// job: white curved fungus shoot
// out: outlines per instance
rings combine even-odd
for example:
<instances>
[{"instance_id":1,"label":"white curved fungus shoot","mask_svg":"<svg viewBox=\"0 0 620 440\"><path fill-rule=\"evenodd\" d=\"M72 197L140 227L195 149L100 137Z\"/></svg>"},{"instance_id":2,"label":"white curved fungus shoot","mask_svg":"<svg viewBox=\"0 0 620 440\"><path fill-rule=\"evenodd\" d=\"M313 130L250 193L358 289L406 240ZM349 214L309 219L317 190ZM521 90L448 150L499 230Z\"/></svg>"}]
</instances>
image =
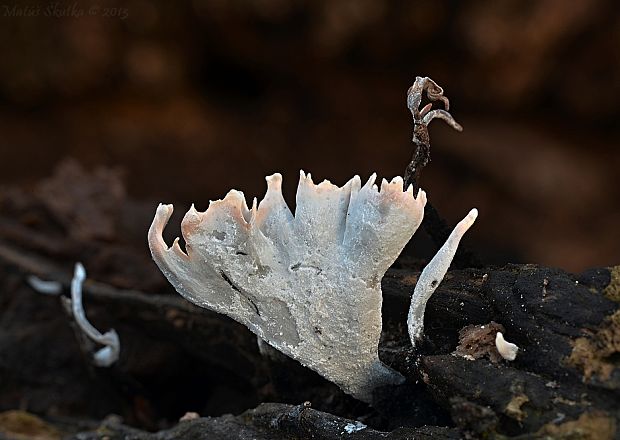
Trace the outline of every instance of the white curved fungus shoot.
<instances>
[{"instance_id":1,"label":"white curved fungus shoot","mask_svg":"<svg viewBox=\"0 0 620 440\"><path fill-rule=\"evenodd\" d=\"M516 358L518 350L518 346L505 340L503 335L501 332L497 332L495 341L496 347L501 356L506 360L510 361L514 361Z\"/></svg>"},{"instance_id":2,"label":"white curved fungus shoot","mask_svg":"<svg viewBox=\"0 0 620 440\"><path fill-rule=\"evenodd\" d=\"M78 327L86 338L87 338L95 344L103 345L103 348L95 349L92 355L92 360L94 365L100 367L110 367L119 359L120 351L120 340L117 332L113 329L103 334L98 330L88 321L83 305L82 296L82 288L87 275L84 266L79 262L75 264L74 273L71 283L71 299L60 297L67 310L73 317ZM42 294L57 296L61 294L63 289L62 283L58 281L48 280L43 280L34 275L28 275L27 281L34 290ZM91 349L91 343L88 343L88 348Z\"/></svg>"},{"instance_id":3,"label":"white curved fungus shoot","mask_svg":"<svg viewBox=\"0 0 620 440\"><path fill-rule=\"evenodd\" d=\"M120 351L120 340L116 331L112 329L103 334L92 325L86 317L82 301L82 288L86 275L86 271L81 263L76 263L74 271L74 276L71 283L71 298L70 303L73 316L78 326L85 335L93 341L104 346L93 353L93 364L99 367L109 367L119 359Z\"/></svg>"},{"instance_id":4,"label":"white curved fungus shoot","mask_svg":"<svg viewBox=\"0 0 620 440\"><path fill-rule=\"evenodd\" d=\"M478 213L477 209L472 209L465 218L458 223L442 247L423 270L418 279L412 296L408 318L408 331L413 347L423 334L424 316L425 307L428 301L443 279L455 255L462 237L473 224L477 217Z\"/></svg>"}]
</instances>

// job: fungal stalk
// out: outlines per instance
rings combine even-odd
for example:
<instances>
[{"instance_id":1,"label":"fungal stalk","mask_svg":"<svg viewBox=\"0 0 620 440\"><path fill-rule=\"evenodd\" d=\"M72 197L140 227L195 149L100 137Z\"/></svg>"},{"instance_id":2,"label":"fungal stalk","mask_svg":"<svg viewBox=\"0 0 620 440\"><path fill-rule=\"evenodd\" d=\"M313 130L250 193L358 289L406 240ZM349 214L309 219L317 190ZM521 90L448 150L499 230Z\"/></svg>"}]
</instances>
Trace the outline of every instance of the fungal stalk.
<instances>
[{"instance_id":1,"label":"fungal stalk","mask_svg":"<svg viewBox=\"0 0 620 440\"><path fill-rule=\"evenodd\" d=\"M104 346L93 354L93 364L100 367L109 367L118 360L120 352L120 341L117 332L113 329L103 334L96 329L88 320L86 317L82 301L82 288L86 275L85 269L81 263L76 263L74 272L74 276L71 283L71 297L70 304L72 313L76 323L83 333L93 341Z\"/></svg>"},{"instance_id":2,"label":"fungal stalk","mask_svg":"<svg viewBox=\"0 0 620 440\"><path fill-rule=\"evenodd\" d=\"M61 297L67 311L74 319L81 332L89 339L96 343L104 346L93 353L93 365L100 367L109 367L118 360L120 352L120 340L116 331L112 329L103 334L96 329L87 319L84 311L82 299L82 288L86 277L86 273L82 264L78 262L75 266L74 273L71 283L71 299L65 297ZM33 289L39 293L47 295L56 296L61 295L63 288L63 284L58 281L43 280L34 275L27 276L27 281Z\"/></svg>"},{"instance_id":3,"label":"fungal stalk","mask_svg":"<svg viewBox=\"0 0 620 440\"><path fill-rule=\"evenodd\" d=\"M476 220L478 213L477 209L472 209L466 217L458 223L445 243L424 269L420 275L416 284L411 300L410 308L407 321L409 334L411 342L414 347L421 337L423 333L424 317L425 308L428 301L443 279L451 263L458 248L460 241L463 236Z\"/></svg>"}]
</instances>

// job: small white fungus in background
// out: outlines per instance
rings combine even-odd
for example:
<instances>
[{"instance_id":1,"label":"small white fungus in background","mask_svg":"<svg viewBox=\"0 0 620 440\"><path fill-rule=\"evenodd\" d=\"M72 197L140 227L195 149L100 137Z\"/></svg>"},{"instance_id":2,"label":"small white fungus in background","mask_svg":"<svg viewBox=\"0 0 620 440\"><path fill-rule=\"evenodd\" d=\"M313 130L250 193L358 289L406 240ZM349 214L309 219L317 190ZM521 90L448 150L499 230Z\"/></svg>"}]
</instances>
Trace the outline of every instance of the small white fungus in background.
<instances>
[{"instance_id":1,"label":"small white fungus in background","mask_svg":"<svg viewBox=\"0 0 620 440\"><path fill-rule=\"evenodd\" d=\"M350 434L354 432L360 431L366 428L368 426L358 421L354 422L356 423L350 423L345 426L344 429L348 434Z\"/></svg>"}]
</instances>

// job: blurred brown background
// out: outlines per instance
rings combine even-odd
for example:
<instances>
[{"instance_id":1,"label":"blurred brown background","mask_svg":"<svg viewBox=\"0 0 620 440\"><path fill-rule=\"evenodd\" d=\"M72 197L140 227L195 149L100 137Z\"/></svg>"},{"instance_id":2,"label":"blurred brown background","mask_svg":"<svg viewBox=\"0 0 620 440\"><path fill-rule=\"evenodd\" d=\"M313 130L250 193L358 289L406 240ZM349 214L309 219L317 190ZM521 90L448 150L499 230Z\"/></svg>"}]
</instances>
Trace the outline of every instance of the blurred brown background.
<instances>
[{"instance_id":1,"label":"blurred brown background","mask_svg":"<svg viewBox=\"0 0 620 440\"><path fill-rule=\"evenodd\" d=\"M340 185L354 174L391 177L402 173L411 156L411 118L405 106L405 93L417 74L437 80L451 100L451 113L465 128L460 134L438 121L431 125L432 161L421 180L431 202L450 223L455 223L473 206L480 208L480 219L468 241L492 262L526 261L578 271L592 266L620 264L620 153L617 148L620 135L620 14L616 0L471 1L269 0L118 2L99 0L72 2L0 0L0 184L31 185L49 175L62 158L75 157L90 170L102 165L122 168L130 197L150 202L175 201L179 210L194 201L202 209L233 187L244 191L249 198L264 194L264 176L278 170L284 175L286 196L292 201L299 169L312 172L316 182L327 178Z\"/></svg>"}]
</instances>

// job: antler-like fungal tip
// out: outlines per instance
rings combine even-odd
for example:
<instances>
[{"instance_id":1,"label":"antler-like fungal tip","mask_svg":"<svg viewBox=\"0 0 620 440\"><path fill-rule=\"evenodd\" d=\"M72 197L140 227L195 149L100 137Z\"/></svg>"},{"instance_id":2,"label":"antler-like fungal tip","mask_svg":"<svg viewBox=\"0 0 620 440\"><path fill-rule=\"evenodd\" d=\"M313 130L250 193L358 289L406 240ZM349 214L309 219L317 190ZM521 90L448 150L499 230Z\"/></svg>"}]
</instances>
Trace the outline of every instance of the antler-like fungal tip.
<instances>
[{"instance_id":1,"label":"antler-like fungal tip","mask_svg":"<svg viewBox=\"0 0 620 440\"><path fill-rule=\"evenodd\" d=\"M340 189L338 186L333 184L330 180L326 179L325 179L317 185L315 187L316 190L331 191L339 191Z\"/></svg>"},{"instance_id":2,"label":"antler-like fungal tip","mask_svg":"<svg viewBox=\"0 0 620 440\"><path fill-rule=\"evenodd\" d=\"M79 282L83 282L86 276L86 274L84 266L79 262L78 261L75 265L74 270L74 281Z\"/></svg>"},{"instance_id":3,"label":"antler-like fungal tip","mask_svg":"<svg viewBox=\"0 0 620 440\"><path fill-rule=\"evenodd\" d=\"M373 172L367 181L364 185L364 188L372 188L373 186L377 186L375 184L375 182L377 178L377 174Z\"/></svg>"},{"instance_id":4,"label":"antler-like fungal tip","mask_svg":"<svg viewBox=\"0 0 620 440\"><path fill-rule=\"evenodd\" d=\"M161 254L168 249L166 244L163 239L163 231L173 212L173 205L168 203L168 205L160 203L157 208L155 215L148 232L148 239L149 247L153 256Z\"/></svg>"},{"instance_id":5,"label":"antler-like fungal tip","mask_svg":"<svg viewBox=\"0 0 620 440\"><path fill-rule=\"evenodd\" d=\"M402 188L403 182L403 180L401 176L397 176L392 179L391 184L399 184Z\"/></svg>"},{"instance_id":6,"label":"antler-like fungal tip","mask_svg":"<svg viewBox=\"0 0 620 440\"><path fill-rule=\"evenodd\" d=\"M157 228L163 231L163 228L167 223L172 215L174 209L172 204L166 204L160 203L157 208L153 224Z\"/></svg>"},{"instance_id":7,"label":"antler-like fungal tip","mask_svg":"<svg viewBox=\"0 0 620 440\"><path fill-rule=\"evenodd\" d=\"M265 179L267 183L268 189L279 190L281 189L282 181L282 175L279 173L275 173L271 175L266 177Z\"/></svg>"},{"instance_id":8,"label":"antler-like fungal tip","mask_svg":"<svg viewBox=\"0 0 620 440\"><path fill-rule=\"evenodd\" d=\"M181 231L184 237L186 237L194 232L204 218L207 218L211 212L207 211L200 213L196 210L193 204L190 208L185 214L182 220L181 225Z\"/></svg>"},{"instance_id":9,"label":"antler-like fungal tip","mask_svg":"<svg viewBox=\"0 0 620 440\"><path fill-rule=\"evenodd\" d=\"M419 189L418 192L417 199L424 209L425 205L426 207L427 200L427 196L425 191L421 189Z\"/></svg>"},{"instance_id":10,"label":"antler-like fungal tip","mask_svg":"<svg viewBox=\"0 0 620 440\"><path fill-rule=\"evenodd\" d=\"M188 258L188 255L181 249L180 244L180 238L176 237L174 240L172 245L169 250L170 251L174 252L177 256L181 258L186 259Z\"/></svg>"},{"instance_id":11,"label":"antler-like fungal tip","mask_svg":"<svg viewBox=\"0 0 620 440\"><path fill-rule=\"evenodd\" d=\"M458 239L460 240L460 238L474 223L477 218L478 214L478 210L476 208L472 208L466 217L460 221L453 232L453 235L458 235Z\"/></svg>"},{"instance_id":12,"label":"antler-like fungal tip","mask_svg":"<svg viewBox=\"0 0 620 440\"><path fill-rule=\"evenodd\" d=\"M388 181L384 178L382 178L381 183L381 192L387 191L388 189L388 185L389 185Z\"/></svg>"}]
</instances>

